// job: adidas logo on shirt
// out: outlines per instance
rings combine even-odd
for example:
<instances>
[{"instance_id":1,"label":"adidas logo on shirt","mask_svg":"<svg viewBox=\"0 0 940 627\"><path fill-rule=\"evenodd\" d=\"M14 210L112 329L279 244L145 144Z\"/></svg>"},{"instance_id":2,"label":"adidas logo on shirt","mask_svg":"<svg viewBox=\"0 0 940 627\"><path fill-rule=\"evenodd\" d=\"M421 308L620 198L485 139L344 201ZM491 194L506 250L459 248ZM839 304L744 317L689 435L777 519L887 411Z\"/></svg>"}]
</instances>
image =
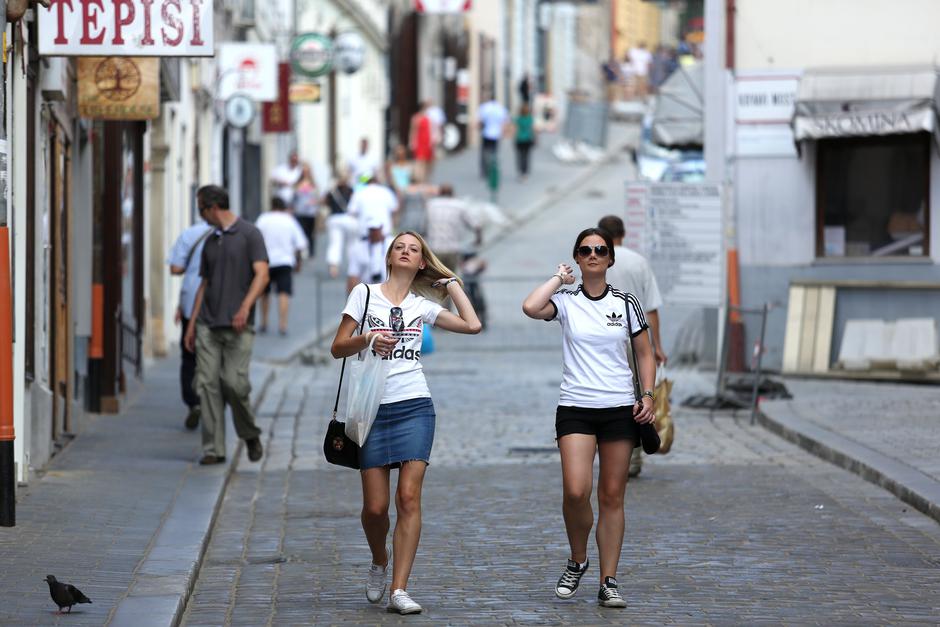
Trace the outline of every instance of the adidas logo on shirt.
<instances>
[{"instance_id":1,"label":"adidas logo on shirt","mask_svg":"<svg viewBox=\"0 0 940 627\"><path fill-rule=\"evenodd\" d=\"M606 326L613 327L623 327L622 321L623 315L613 312L610 314L605 315L609 321Z\"/></svg>"}]
</instances>

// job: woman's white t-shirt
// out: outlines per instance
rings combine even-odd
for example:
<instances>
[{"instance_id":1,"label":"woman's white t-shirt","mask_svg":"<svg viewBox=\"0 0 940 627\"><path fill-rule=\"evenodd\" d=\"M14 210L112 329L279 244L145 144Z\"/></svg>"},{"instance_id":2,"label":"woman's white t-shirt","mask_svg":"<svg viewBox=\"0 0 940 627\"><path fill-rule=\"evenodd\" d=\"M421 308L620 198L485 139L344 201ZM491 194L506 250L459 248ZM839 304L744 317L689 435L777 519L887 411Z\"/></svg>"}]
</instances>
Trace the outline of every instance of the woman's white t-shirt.
<instances>
[{"instance_id":1,"label":"woman's white t-shirt","mask_svg":"<svg viewBox=\"0 0 940 627\"><path fill-rule=\"evenodd\" d=\"M438 303L410 292L399 306L393 305L383 294L378 284L371 285L359 284L351 292L342 313L361 323L366 299L366 289L370 292L368 308L363 333L374 331L389 333L399 341L390 356L384 358L391 361L381 404L386 404L415 398L430 397L430 392L427 385L420 360L424 324L434 324L438 315L444 308Z\"/></svg>"},{"instance_id":2,"label":"woman's white t-shirt","mask_svg":"<svg viewBox=\"0 0 940 627\"><path fill-rule=\"evenodd\" d=\"M648 327L641 305L634 295L617 290L608 285L603 294L595 298L588 296L580 285L575 289L560 289L549 299L557 311L553 319L561 323L563 334L563 374L558 405L591 408L607 408L629 406L635 403L633 376L627 356L628 331L634 338Z\"/></svg>"}]
</instances>

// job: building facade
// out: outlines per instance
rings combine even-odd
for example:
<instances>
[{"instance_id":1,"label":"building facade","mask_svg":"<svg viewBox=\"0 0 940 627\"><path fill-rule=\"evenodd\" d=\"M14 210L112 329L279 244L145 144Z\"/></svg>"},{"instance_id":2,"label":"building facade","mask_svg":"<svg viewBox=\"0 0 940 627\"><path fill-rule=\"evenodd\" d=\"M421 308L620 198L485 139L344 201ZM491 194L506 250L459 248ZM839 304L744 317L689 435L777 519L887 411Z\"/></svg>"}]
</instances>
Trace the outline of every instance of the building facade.
<instances>
[{"instance_id":1,"label":"building facade","mask_svg":"<svg viewBox=\"0 0 940 627\"><path fill-rule=\"evenodd\" d=\"M728 24L734 34L724 96L729 124L725 154L740 267L742 305L780 304L768 319L768 361L772 367L803 371L793 363L794 331L787 328L787 303L792 285L830 285L834 302L800 305L806 323L828 315L831 334L801 335L806 348L818 341L816 370L830 370L840 350L847 320L857 319L940 318L940 245L940 144L938 140L938 43L930 30L940 17L940 4L926 0L870 4L863 10L849 0L838 2L739 0ZM848 33L834 46L831 34ZM748 324L749 338L756 334L756 324ZM809 311L818 306L825 314Z\"/></svg>"}]
</instances>

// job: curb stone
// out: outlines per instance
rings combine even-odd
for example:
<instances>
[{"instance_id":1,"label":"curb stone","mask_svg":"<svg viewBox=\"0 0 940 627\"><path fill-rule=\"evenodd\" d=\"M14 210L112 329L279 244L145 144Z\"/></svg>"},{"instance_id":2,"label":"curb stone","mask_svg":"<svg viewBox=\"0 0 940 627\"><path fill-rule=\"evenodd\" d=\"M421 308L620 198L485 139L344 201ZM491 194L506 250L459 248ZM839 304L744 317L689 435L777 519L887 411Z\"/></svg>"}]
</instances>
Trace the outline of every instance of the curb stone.
<instances>
[{"instance_id":1,"label":"curb stone","mask_svg":"<svg viewBox=\"0 0 940 627\"><path fill-rule=\"evenodd\" d=\"M179 624L195 585L230 478L237 468L244 448L243 443L239 440L226 467L202 468L195 463L184 476L169 508L135 574L127 593L117 604L106 624L116 626L141 627L174 626ZM261 380L253 405L256 410L261 406L269 387L276 375L274 367L255 363L253 375ZM232 422L226 420L226 438L236 438Z\"/></svg>"},{"instance_id":2,"label":"curb stone","mask_svg":"<svg viewBox=\"0 0 940 627\"><path fill-rule=\"evenodd\" d=\"M887 490L903 501L940 523L940 482L907 464L858 443L846 437L823 428L801 417L789 401L767 401L762 404L757 416L758 422L765 428L824 460L849 471Z\"/></svg>"}]
</instances>

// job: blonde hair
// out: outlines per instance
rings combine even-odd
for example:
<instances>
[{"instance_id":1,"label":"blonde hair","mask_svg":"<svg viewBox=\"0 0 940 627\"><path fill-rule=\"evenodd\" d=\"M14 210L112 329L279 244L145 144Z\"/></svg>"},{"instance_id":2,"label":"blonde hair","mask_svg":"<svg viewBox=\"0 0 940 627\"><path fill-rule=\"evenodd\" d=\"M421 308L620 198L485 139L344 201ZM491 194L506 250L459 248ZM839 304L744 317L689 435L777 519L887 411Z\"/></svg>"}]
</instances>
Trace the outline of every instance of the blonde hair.
<instances>
[{"instance_id":1,"label":"blonde hair","mask_svg":"<svg viewBox=\"0 0 940 627\"><path fill-rule=\"evenodd\" d=\"M421 252L425 268L418 271L413 280L410 291L441 303L446 297L446 291L439 288L431 288L432 283L439 280L454 277L462 287L463 281L457 276L455 272L445 266L434 253L422 236L413 231L404 231L396 236L392 241L386 253L386 271L390 275L392 251L398 239L405 235L409 235L417 239L421 247Z\"/></svg>"}]
</instances>

